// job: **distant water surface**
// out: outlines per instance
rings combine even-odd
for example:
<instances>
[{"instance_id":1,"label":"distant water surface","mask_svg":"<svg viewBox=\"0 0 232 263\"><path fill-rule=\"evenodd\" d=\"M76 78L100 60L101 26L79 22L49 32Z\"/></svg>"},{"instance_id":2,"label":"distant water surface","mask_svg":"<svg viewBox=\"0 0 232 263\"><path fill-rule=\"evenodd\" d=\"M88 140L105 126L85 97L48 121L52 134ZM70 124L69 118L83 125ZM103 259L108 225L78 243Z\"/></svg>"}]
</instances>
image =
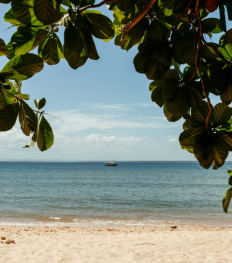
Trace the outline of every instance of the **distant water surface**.
<instances>
[{"instance_id":1,"label":"distant water surface","mask_svg":"<svg viewBox=\"0 0 232 263\"><path fill-rule=\"evenodd\" d=\"M188 162L119 162L118 167L105 167L104 163L96 162L64 163L47 163L37 162L33 163L13 162L0 162L0 224L44 224L95 225L166 225L170 224L197 225L211 225L232 226L232 215L223 213L221 202L226 191L229 187L227 170L232 168L232 163L228 162L220 170L203 170L198 163Z\"/></svg>"}]
</instances>

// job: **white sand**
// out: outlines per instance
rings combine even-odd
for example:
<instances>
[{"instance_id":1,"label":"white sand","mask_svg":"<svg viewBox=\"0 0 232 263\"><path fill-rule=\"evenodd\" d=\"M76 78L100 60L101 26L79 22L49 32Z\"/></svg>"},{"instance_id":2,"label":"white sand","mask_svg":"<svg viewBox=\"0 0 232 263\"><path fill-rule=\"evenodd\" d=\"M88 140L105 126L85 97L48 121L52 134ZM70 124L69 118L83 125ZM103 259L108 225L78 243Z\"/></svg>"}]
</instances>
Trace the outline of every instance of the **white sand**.
<instances>
[{"instance_id":1,"label":"white sand","mask_svg":"<svg viewBox=\"0 0 232 263\"><path fill-rule=\"evenodd\" d=\"M25 227L4 226L6 227L0 227L0 237L4 237L8 240L14 240L16 244L6 244L4 240L0 241L0 263L90 263L94 262L98 263L151 262L156 263L160 262L183 263L214 263L232 262L232 228L208 227L179 227L173 230L169 227Z\"/></svg>"}]
</instances>

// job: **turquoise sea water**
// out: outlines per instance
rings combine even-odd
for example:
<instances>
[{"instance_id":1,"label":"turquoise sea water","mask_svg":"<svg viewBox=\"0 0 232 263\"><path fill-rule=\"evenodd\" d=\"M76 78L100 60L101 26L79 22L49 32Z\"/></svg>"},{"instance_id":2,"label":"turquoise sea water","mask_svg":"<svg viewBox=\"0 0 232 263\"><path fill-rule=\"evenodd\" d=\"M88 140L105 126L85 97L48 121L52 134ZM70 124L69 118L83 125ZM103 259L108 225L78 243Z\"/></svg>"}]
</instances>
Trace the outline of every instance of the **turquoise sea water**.
<instances>
[{"instance_id":1,"label":"turquoise sea water","mask_svg":"<svg viewBox=\"0 0 232 263\"><path fill-rule=\"evenodd\" d=\"M105 167L104 163L96 162L64 163L46 163L0 162L0 224L42 224L97 225L165 225L172 224L223 225L232 226L232 212L226 215L222 209L221 201L226 191L229 187L227 169L232 169L232 163L228 162L220 170L203 170L198 163L188 162L119 162L118 167Z\"/></svg>"}]
</instances>

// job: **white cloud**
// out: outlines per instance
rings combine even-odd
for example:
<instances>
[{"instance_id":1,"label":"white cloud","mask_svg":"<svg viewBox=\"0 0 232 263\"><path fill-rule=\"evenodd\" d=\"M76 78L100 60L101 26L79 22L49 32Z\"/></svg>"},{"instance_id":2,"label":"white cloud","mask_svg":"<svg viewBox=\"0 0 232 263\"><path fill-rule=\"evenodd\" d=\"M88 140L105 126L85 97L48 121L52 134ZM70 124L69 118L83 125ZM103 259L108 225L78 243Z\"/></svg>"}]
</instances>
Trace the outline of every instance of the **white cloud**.
<instances>
[{"instance_id":1,"label":"white cloud","mask_svg":"<svg viewBox=\"0 0 232 263\"><path fill-rule=\"evenodd\" d=\"M72 110L68 111L63 111L51 113L57 117L64 120L64 123L56 119L50 118L49 119L55 131L63 133L92 129L105 130L117 128L125 129L132 128L137 128L148 129L150 128L155 129L162 128L171 127L175 126L166 122L163 124L152 122L139 122L137 121L117 119L118 115L108 114L83 114L76 110Z\"/></svg>"},{"instance_id":2,"label":"white cloud","mask_svg":"<svg viewBox=\"0 0 232 263\"><path fill-rule=\"evenodd\" d=\"M86 103L83 105L87 106L88 109L90 109L104 111L112 112L119 111L124 111L131 110L131 108L127 106L129 105L123 104L109 104L93 103Z\"/></svg>"}]
</instances>

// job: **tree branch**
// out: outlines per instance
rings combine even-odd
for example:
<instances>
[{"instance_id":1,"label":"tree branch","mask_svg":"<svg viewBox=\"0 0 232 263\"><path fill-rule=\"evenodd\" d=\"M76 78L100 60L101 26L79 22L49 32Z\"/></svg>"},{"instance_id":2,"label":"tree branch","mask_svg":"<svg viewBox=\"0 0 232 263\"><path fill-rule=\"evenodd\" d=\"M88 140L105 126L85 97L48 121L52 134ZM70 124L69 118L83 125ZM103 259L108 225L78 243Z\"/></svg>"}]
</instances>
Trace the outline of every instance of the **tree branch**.
<instances>
[{"instance_id":1,"label":"tree branch","mask_svg":"<svg viewBox=\"0 0 232 263\"><path fill-rule=\"evenodd\" d=\"M200 78L202 85L207 101L209 109L208 115L206 119L206 129L209 130L209 123L212 112L212 108L211 103L206 90L203 79L201 75L200 69L199 68L198 61L199 51L202 38L203 40L202 25L201 20L199 12L199 4L200 0L198 0L196 1L195 12L196 13L199 23L199 38L197 46L197 50L195 58L195 63L198 73L199 71Z\"/></svg>"},{"instance_id":2,"label":"tree branch","mask_svg":"<svg viewBox=\"0 0 232 263\"><path fill-rule=\"evenodd\" d=\"M123 31L125 31L125 34L121 45L119 46L123 46L125 43L125 41L128 35L130 29L136 25L148 12L152 7L153 5L156 1L157 0L149 0L147 4L145 6L143 10L131 21L123 27Z\"/></svg>"},{"instance_id":3,"label":"tree branch","mask_svg":"<svg viewBox=\"0 0 232 263\"><path fill-rule=\"evenodd\" d=\"M84 7L79 9L79 12L82 12L88 9L92 8L96 8L108 3L113 2L119 1L117 0L104 0L106 1L102 1L101 3L94 5L88 5Z\"/></svg>"}]
</instances>

